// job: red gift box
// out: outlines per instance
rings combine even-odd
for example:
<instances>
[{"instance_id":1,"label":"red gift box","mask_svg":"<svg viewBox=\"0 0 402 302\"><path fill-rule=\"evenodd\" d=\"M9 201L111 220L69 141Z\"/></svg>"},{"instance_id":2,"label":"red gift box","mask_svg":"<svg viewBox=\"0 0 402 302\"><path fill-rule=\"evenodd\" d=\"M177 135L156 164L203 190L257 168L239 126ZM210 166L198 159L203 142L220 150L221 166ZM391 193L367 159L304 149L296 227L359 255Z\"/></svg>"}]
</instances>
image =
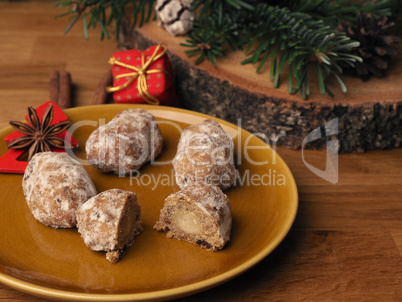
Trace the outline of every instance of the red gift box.
<instances>
[{"instance_id":1,"label":"red gift box","mask_svg":"<svg viewBox=\"0 0 402 302\"><path fill-rule=\"evenodd\" d=\"M112 59L111 57L108 64L112 64L113 86L107 88L107 92L113 92L113 97L116 103L147 103L157 105L178 106L174 82L174 73L168 57L166 53L167 49L165 45L161 44L152 46L144 51L136 50L128 50L114 53Z\"/></svg>"}]
</instances>

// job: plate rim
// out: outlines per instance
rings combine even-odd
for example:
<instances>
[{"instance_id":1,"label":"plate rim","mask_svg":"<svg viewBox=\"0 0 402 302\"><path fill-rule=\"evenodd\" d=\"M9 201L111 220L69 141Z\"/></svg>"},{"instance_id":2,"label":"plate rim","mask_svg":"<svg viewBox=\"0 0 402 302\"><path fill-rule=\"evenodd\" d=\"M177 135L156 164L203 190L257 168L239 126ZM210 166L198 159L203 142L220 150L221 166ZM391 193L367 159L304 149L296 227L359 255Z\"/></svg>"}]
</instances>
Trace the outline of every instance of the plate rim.
<instances>
[{"instance_id":1,"label":"plate rim","mask_svg":"<svg viewBox=\"0 0 402 302\"><path fill-rule=\"evenodd\" d=\"M31 295L49 299L84 301L150 301L171 299L183 297L201 292L222 284L229 281L245 272L253 267L270 254L282 242L289 232L296 218L299 202L298 189L293 174L287 164L276 151L271 149L275 153L276 159L280 161L287 173L291 176L290 185L293 189L293 193L292 200L289 201L291 205L290 212L283 229L282 233L251 258L237 266L225 272L204 280L168 289L137 293L108 294L88 293L57 289L35 284L12 276L2 271L2 266L0 263L0 282L9 287ZM101 107L97 105L92 105L70 108L63 110L68 115L76 111L86 110L93 108L122 107L122 110L133 108L140 108L151 111L153 110L174 111L197 116L208 119L212 119L229 127L238 129L239 126L216 117L202 113L181 108L162 106L156 106L141 104L105 104ZM1 136L13 129L9 126L0 130L0 136ZM262 141L261 139L243 128L239 128L243 131L252 135Z\"/></svg>"}]
</instances>

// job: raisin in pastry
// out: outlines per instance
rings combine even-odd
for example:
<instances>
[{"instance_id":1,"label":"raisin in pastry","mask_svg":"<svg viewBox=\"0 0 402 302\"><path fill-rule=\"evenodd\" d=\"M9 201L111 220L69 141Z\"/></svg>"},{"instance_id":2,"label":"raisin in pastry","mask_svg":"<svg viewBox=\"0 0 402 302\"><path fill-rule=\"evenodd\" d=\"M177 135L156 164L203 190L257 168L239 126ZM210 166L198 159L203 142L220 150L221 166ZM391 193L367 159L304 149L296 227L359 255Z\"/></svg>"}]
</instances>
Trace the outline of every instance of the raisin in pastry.
<instances>
[{"instance_id":1,"label":"raisin in pastry","mask_svg":"<svg viewBox=\"0 0 402 302\"><path fill-rule=\"evenodd\" d=\"M198 124L193 125L185 129L182 134L178 144L177 151L172 163L174 168L176 182L181 189L198 182L204 182L218 186L223 190L232 186L235 181L235 169L233 161L233 140L221 127L215 120L206 120Z\"/></svg>"},{"instance_id":2,"label":"raisin in pastry","mask_svg":"<svg viewBox=\"0 0 402 302\"><path fill-rule=\"evenodd\" d=\"M94 251L106 251L106 257L110 262L114 263L120 260L130 246L134 243L134 239L136 235L140 234L143 229L143 223L141 219L141 208L137 201L137 195L133 192L117 189L110 189L99 194L93 197L89 200L77 210L77 228L86 245Z\"/></svg>"},{"instance_id":3,"label":"raisin in pastry","mask_svg":"<svg viewBox=\"0 0 402 302\"><path fill-rule=\"evenodd\" d=\"M85 146L88 162L97 169L103 172L112 172L121 175L126 175L133 171L140 169L141 166L157 157L160 153L162 149L163 141L159 127L153 115L143 109L129 109L119 113L108 123L97 128L89 137Z\"/></svg>"},{"instance_id":4,"label":"raisin in pastry","mask_svg":"<svg viewBox=\"0 0 402 302\"><path fill-rule=\"evenodd\" d=\"M164 206L160 213L159 221L155 224L154 229L166 232L167 238L174 238L188 242L199 246L210 251L216 251L223 248L230 239L232 220L230 203L226 195L217 186L201 183L188 187L167 197L165 201Z\"/></svg>"},{"instance_id":5,"label":"raisin in pastry","mask_svg":"<svg viewBox=\"0 0 402 302\"><path fill-rule=\"evenodd\" d=\"M78 162L69 157L67 153L45 152L34 154L28 164L24 175L22 185L27 204L32 213L37 220L46 225L56 228L73 228L76 224L76 210L91 197L97 194L96 189L92 181L83 166Z\"/></svg>"}]
</instances>

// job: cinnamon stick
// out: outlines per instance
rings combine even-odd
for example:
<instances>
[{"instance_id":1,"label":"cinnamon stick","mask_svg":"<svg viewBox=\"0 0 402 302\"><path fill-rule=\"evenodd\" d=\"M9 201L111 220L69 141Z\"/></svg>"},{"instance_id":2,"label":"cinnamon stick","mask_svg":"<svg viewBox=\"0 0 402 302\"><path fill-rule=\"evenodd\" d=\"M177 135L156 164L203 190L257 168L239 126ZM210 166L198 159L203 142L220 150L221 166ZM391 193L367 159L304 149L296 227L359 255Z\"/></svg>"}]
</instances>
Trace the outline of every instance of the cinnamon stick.
<instances>
[{"instance_id":1,"label":"cinnamon stick","mask_svg":"<svg viewBox=\"0 0 402 302\"><path fill-rule=\"evenodd\" d=\"M49 100L52 101L57 104L58 103L59 93L59 79L60 75L58 71L53 71L50 73L49 90Z\"/></svg>"},{"instance_id":2,"label":"cinnamon stick","mask_svg":"<svg viewBox=\"0 0 402 302\"><path fill-rule=\"evenodd\" d=\"M58 106L62 109L64 109L72 107L71 93L72 87L71 80L71 76L69 72L67 71L61 71L60 74L59 87Z\"/></svg>"},{"instance_id":3,"label":"cinnamon stick","mask_svg":"<svg viewBox=\"0 0 402 302\"><path fill-rule=\"evenodd\" d=\"M106 104L108 99L108 94L106 91L106 87L111 86L112 86L113 82L113 78L112 71L110 68L103 76L100 81L95 91L94 97L92 103L93 104Z\"/></svg>"}]
</instances>

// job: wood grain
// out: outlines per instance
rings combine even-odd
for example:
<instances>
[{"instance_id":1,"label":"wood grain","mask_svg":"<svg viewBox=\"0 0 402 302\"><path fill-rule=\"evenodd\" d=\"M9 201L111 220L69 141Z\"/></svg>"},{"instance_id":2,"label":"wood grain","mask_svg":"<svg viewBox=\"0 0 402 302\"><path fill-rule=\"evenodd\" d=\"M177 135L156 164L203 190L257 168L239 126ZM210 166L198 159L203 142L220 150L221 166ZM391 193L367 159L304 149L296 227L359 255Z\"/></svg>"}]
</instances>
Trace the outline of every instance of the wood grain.
<instances>
[{"instance_id":1,"label":"wood grain","mask_svg":"<svg viewBox=\"0 0 402 302\"><path fill-rule=\"evenodd\" d=\"M0 60L0 83L2 116L0 120L0 128L7 126L9 120L21 120L26 113L27 105L37 106L48 100L49 95L48 88L50 72L54 70L65 70L71 72L77 106L92 104L93 93L99 81L100 75L104 74L110 67L107 63L109 56L117 50L117 41L113 39L100 41L100 28L90 31L90 41L85 41L82 30L82 24L77 25L66 35L62 34L69 23L68 18L55 19L55 16L65 11L65 10L54 7L54 1L41 1L15 2L0 3L0 38L1 42L0 49L1 53Z\"/></svg>"},{"instance_id":2,"label":"wood grain","mask_svg":"<svg viewBox=\"0 0 402 302\"><path fill-rule=\"evenodd\" d=\"M208 291L183 299L183 301L336 301L402 301L402 185L402 149L387 151L375 151L362 154L342 154L339 158L339 183L332 184L318 177L307 168L303 161L301 152L278 147L277 151L288 164L295 177L298 186L300 199L299 211L294 226L282 244L269 256L249 271L235 279ZM115 40L99 41L99 31L90 31L90 41L84 41L80 22L67 36L62 35L68 20L53 18L62 11L53 7L53 1L0 2L0 94L0 128L6 127L9 120L22 120L28 105L38 106L47 100L49 73L53 70L69 70L77 89L74 101L77 106L89 105L100 79L108 69L107 58L118 48ZM17 291L0 284L0 301L47 301ZM326 151L304 151L305 160L319 169L325 169ZM395 90L401 87L391 87Z\"/></svg>"}]
</instances>

